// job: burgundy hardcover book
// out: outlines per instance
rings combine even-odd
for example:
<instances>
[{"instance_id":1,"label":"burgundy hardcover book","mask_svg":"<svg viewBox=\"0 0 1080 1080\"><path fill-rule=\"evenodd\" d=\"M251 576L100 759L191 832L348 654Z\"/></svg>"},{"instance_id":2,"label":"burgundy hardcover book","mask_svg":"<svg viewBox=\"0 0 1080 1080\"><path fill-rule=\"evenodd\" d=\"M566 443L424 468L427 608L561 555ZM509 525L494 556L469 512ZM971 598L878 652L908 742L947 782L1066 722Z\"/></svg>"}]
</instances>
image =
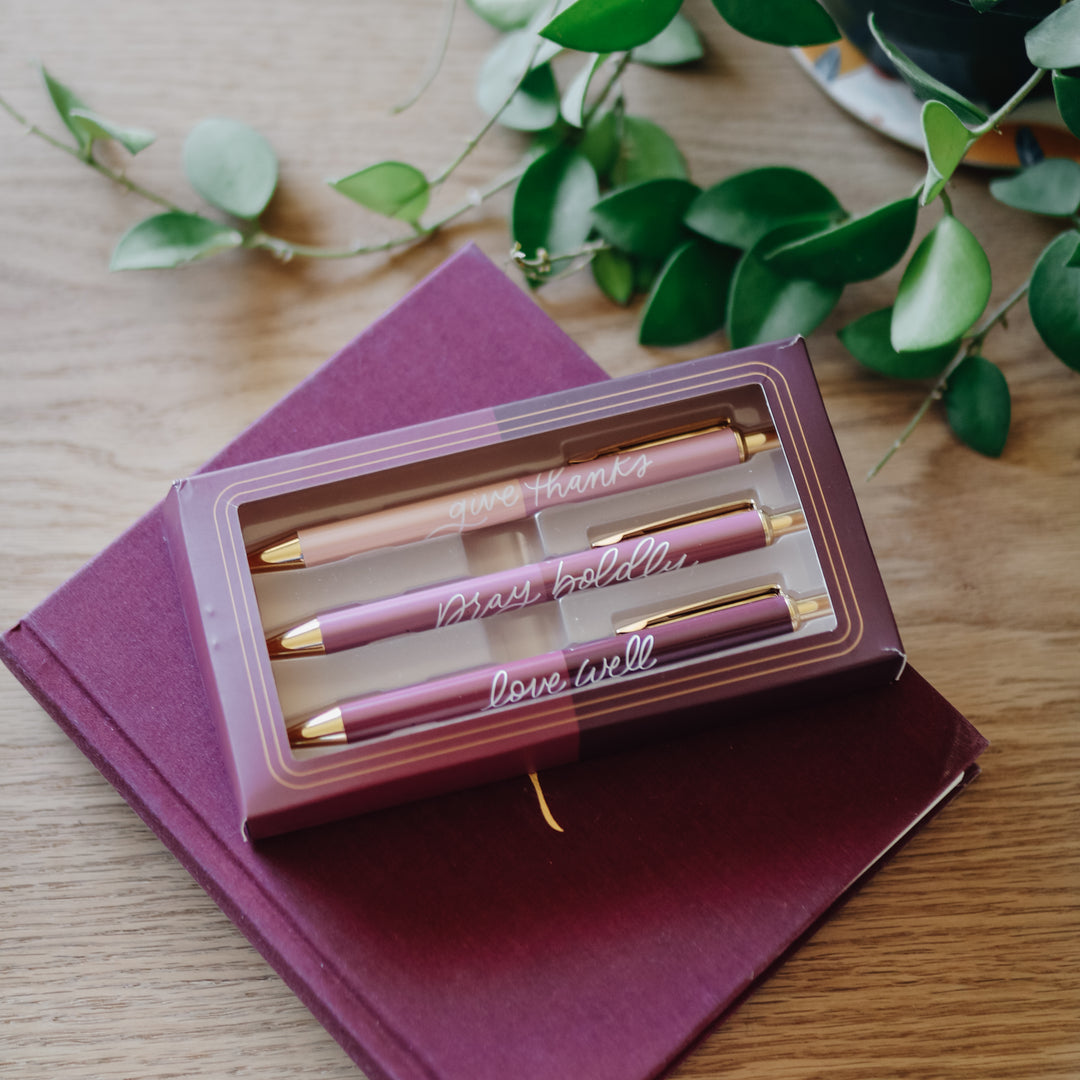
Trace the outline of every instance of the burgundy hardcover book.
<instances>
[{"instance_id":1,"label":"burgundy hardcover book","mask_svg":"<svg viewBox=\"0 0 1080 1080\"><path fill-rule=\"evenodd\" d=\"M544 821L528 777L506 781L251 844L245 841L180 604L159 506L2 638L2 658L374 1080L496 1080L586 1076L594 1080L637 1080L659 1073L922 821L973 776L982 737L913 671L879 691L767 715L725 716L703 733L545 772L540 781L560 833ZM604 375L475 249L465 249L217 456L213 468L599 380ZM105 610L131 628L120 646L92 632Z\"/></svg>"}]
</instances>

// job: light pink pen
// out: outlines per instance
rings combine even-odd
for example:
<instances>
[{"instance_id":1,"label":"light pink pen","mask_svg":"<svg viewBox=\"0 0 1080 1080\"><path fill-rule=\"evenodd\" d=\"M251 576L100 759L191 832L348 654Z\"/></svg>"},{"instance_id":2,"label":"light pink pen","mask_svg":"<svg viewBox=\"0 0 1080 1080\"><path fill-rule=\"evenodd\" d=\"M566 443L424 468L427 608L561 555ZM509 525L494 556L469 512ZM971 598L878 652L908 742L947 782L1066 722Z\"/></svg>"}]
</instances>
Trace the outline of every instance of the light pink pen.
<instances>
[{"instance_id":1,"label":"light pink pen","mask_svg":"<svg viewBox=\"0 0 1080 1080\"><path fill-rule=\"evenodd\" d=\"M345 519L300 528L296 532L249 552L249 565L254 573L318 566L368 551L519 520L545 508L627 491L741 463L755 453L777 446L775 431L744 433L727 424L714 424L706 428L668 433L628 446L601 450L586 460L576 460L553 469L446 494Z\"/></svg>"},{"instance_id":2,"label":"light pink pen","mask_svg":"<svg viewBox=\"0 0 1080 1080\"><path fill-rule=\"evenodd\" d=\"M395 596L324 611L267 639L271 659L336 652L405 633L435 629L529 607L579 592L645 578L765 546L782 536L805 527L805 517L799 510L770 514L747 502L715 506L637 524L633 528L597 536L589 549L524 566L412 590Z\"/></svg>"},{"instance_id":3,"label":"light pink pen","mask_svg":"<svg viewBox=\"0 0 1080 1080\"><path fill-rule=\"evenodd\" d=\"M354 742L410 727L491 711L564 693L572 694L602 683L650 671L655 667L720 649L751 643L797 630L804 621L829 613L829 599L823 595L796 601L774 585L753 591L713 599L634 620L616 628L614 636L498 665L488 665L394 690L385 691L343 701L322 712L287 725L293 747L314 747Z\"/></svg>"}]
</instances>

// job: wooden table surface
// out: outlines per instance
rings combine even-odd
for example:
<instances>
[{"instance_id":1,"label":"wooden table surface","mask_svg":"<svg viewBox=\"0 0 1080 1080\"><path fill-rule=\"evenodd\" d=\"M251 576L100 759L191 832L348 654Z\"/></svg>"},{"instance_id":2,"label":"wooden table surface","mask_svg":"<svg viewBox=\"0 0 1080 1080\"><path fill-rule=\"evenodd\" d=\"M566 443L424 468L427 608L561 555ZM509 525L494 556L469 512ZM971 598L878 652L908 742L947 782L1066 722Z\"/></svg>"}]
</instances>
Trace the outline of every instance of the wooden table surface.
<instances>
[{"instance_id":1,"label":"wooden table surface","mask_svg":"<svg viewBox=\"0 0 1080 1080\"><path fill-rule=\"evenodd\" d=\"M924 389L872 377L846 356L834 332L859 314L887 304L898 273L849 289L810 349L912 662L991 739L982 777L735 1013L673 1069L677 1078L1000 1080L1080 1076L1080 580L1080 379L1042 349L1023 307L986 348L1013 388L1013 430L1003 458L989 461L958 445L936 408L874 482L861 479L917 407ZM112 243L150 208L0 116L0 306L3 343L0 622L9 626L164 495L171 480L195 468L467 240L505 261L507 201L495 200L422 247L352 262L279 264L258 255L233 254L178 272L109 274ZM180 866L6 672L0 687L0 1073L11 1080L197 1077L350 1078L358 1071ZM479 124L471 81L495 35L463 6L435 89L403 116L389 113L423 75L438 40L443 6L436 0L389 4L100 0L6 0L0 46L0 92L25 115L60 135L32 64L39 59L107 116L154 129L160 140L128 169L134 179L194 207L178 164L184 133L204 115L235 115L267 134L281 160L281 187L269 217L275 232L311 243L386 236L386 227L325 188L324 180L391 156L434 170L453 157ZM707 37L708 59L692 72L633 69L625 80L632 110L662 122L679 140L699 184L763 163L794 163L827 181L847 206L862 210L907 192L921 176L920 156L859 125L820 94L782 51L739 39L701 2L690 8ZM613 376L721 349L721 338L666 352L636 345L636 312L614 308L583 275L538 294L540 305ZM965 170L951 185L956 213L981 236L994 265L996 300L1015 287L1055 229L992 202L982 174ZM522 140L496 131L463 166L444 195L448 205L514 162Z\"/></svg>"}]
</instances>

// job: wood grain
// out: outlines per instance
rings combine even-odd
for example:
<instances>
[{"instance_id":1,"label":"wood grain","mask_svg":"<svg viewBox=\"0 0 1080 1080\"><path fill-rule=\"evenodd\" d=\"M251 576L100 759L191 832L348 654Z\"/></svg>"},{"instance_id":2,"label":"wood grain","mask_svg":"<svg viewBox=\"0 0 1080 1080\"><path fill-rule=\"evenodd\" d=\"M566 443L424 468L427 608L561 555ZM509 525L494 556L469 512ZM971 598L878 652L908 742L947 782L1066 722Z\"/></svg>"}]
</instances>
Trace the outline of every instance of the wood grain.
<instances>
[{"instance_id":1,"label":"wood grain","mask_svg":"<svg viewBox=\"0 0 1080 1080\"><path fill-rule=\"evenodd\" d=\"M834 338L852 317L888 303L897 272L851 289L810 344L822 388L913 663L991 739L982 777L737 1011L675 1066L675 1077L770 1080L1063 1078L1080 1076L1080 695L1078 377L1043 350L1024 309L986 347L1013 387L1013 430L1004 457L991 462L959 447L935 410L876 481L861 479L908 419L925 391L861 372ZM507 256L504 196L421 248L324 266L234 254L178 273L108 274L111 244L149 209L0 116L0 314L3 330L0 620L12 624L163 495L170 481L197 466L468 239L499 261ZM208 1077L354 1078L358 1071L137 818L8 675L0 679L0 1073L12 1080ZM186 130L203 115L235 115L267 133L282 161L282 187L271 208L271 229L298 241L339 243L384 235L384 226L327 190L323 181L389 156L432 170L450 160L478 125L471 80L495 35L463 8L436 88L403 117L388 115L425 71L443 13L437 0L301 3L6 0L0 54L0 94L59 135L30 62L39 58L108 116L157 130L160 142L127 168L141 182L195 208L178 166ZM858 125L821 96L782 52L728 33L707 3L690 6L707 35L708 57L694 72L631 71L626 82L632 110L658 119L676 135L699 183L769 161L796 164L823 178L853 210L908 192L921 174L919 156ZM613 376L722 348L720 338L668 353L635 345L636 311L611 307L582 276L539 293L538 302ZM994 265L996 299L1009 295L1055 229L992 202L982 174L965 171L952 183L956 213L982 237ZM514 161L522 140L496 132L465 164L439 199L449 206Z\"/></svg>"}]
</instances>

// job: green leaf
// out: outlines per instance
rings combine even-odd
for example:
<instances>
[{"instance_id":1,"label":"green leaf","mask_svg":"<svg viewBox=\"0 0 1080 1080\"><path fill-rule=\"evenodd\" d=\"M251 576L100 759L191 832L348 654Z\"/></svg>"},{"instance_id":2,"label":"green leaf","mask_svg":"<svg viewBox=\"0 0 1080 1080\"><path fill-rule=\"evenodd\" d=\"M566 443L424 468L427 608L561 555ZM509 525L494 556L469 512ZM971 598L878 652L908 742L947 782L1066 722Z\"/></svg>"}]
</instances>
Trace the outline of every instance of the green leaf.
<instances>
[{"instance_id":1,"label":"green leaf","mask_svg":"<svg viewBox=\"0 0 1080 1080\"><path fill-rule=\"evenodd\" d=\"M79 149L84 157L88 155L92 144L92 140L85 128L72 122L71 113L72 109L86 109L86 105L76 93L64 84L52 77L45 67L40 65L40 71L50 98L60 118L75 138Z\"/></svg>"},{"instance_id":2,"label":"green leaf","mask_svg":"<svg viewBox=\"0 0 1080 1080\"><path fill-rule=\"evenodd\" d=\"M728 333L732 349L798 335L808 336L829 315L842 293L842 286L827 284L807 278L794 278L778 273L764 260L764 253L802 235L809 226L804 221L784 225L763 237L740 260L733 279L729 301Z\"/></svg>"},{"instance_id":3,"label":"green leaf","mask_svg":"<svg viewBox=\"0 0 1080 1080\"><path fill-rule=\"evenodd\" d=\"M1064 69L1080 66L1080 4L1067 2L1043 19L1025 35L1025 45L1028 58L1035 67L1045 69Z\"/></svg>"},{"instance_id":4,"label":"green leaf","mask_svg":"<svg viewBox=\"0 0 1080 1080\"><path fill-rule=\"evenodd\" d=\"M998 178L990 182L990 193L1001 202L1017 209L1049 216L1072 217L1080 206L1080 164L1070 159L1047 158L1008 177Z\"/></svg>"},{"instance_id":5,"label":"green leaf","mask_svg":"<svg viewBox=\"0 0 1080 1080\"><path fill-rule=\"evenodd\" d=\"M684 244L672 253L655 282L646 303L639 331L639 343L649 346L671 346L695 341L720 329L724 324L728 291L738 255L733 249L721 247L700 239L694 239Z\"/></svg>"},{"instance_id":6,"label":"green leaf","mask_svg":"<svg viewBox=\"0 0 1080 1080\"><path fill-rule=\"evenodd\" d=\"M883 38L872 13L868 20L870 28L879 45L919 99L941 101L950 107L954 113L966 123L981 124L988 118L986 113L971 101L924 71L900 50Z\"/></svg>"},{"instance_id":7,"label":"green leaf","mask_svg":"<svg viewBox=\"0 0 1080 1080\"><path fill-rule=\"evenodd\" d=\"M924 104L921 115L925 151L927 160L927 172L920 200L922 205L927 205L939 194L976 139L950 107L939 101L931 100Z\"/></svg>"},{"instance_id":8,"label":"green leaf","mask_svg":"<svg viewBox=\"0 0 1080 1080\"><path fill-rule=\"evenodd\" d=\"M919 201L913 196L887 204L861 216L852 218L830 228L790 242L769 252L765 257L772 269L789 276L812 278L826 283L841 284L873 278L884 273L901 259L914 234Z\"/></svg>"},{"instance_id":9,"label":"green leaf","mask_svg":"<svg viewBox=\"0 0 1080 1080\"><path fill-rule=\"evenodd\" d=\"M577 0L547 24L541 31L542 36L564 47L585 52L613 52L630 50L653 39L672 21L683 0L613 0Z\"/></svg>"},{"instance_id":10,"label":"green leaf","mask_svg":"<svg viewBox=\"0 0 1080 1080\"><path fill-rule=\"evenodd\" d=\"M524 27L546 4L548 0L467 0L468 5L479 17L498 30L504 32Z\"/></svg>"},{"instance_id":11,"label":"green leaf","mask_svg":"<svg viewBox=\"0 0 1080 1080\"><path fill-rule=\"evenodd\" d=\"M674 178L660 178L619 189L601 199L593 208L593 224L604 240L627 252L658 260L666 259L673 249L688 238L682 221L686 208L701 189L686 180Z\"/></svg>"},{"instance_id":12,"label":"green leaf","mask_svg":"<svg viewBox=\"0 0 1080 1080\"><path fill-rule=\"evenodd\" d=\"M981 13L985 13L990 11L999 4L1003 0L970 0L972 8Z\"/></svg>"},{"instance_id":13,"label":"green leaf","mask_svg":"<svg viewBox=\"0 0 1080 1080\"><path fill-rule=\"evenodd\" d=\"M704 51L698 32L690 21L681 14L677 14L671 22L653 39L633 49L631 58L634 62L659 67L679 66L697 61L703 57Z\"/></svg>"},{"instance_id":14,"label":"green leaf","mask_svg":"<svg viewBox=\"0 0 1080 1080\"><path fill-rule=\"evenodd\" d=\"M966 357L949 379L944 396L944 403L949 424L956 435L967 445L978 452L991 457L998 457L1002 453L1008 436L1011 414L1010 394L1003 374L993 363L978 355Z\"/></svg>"},{"instance_id":15,"label":"green leaf","mask_svg":"<svg viewBox=\"0 0 1080 1080\"><path fill-rule=\"evenodd\" d=\"M769 166L736 174L707 189L691 204L685 219L688 227L713 241L743 248L750 248L763 236L787 221L801 218L818 217L823 225L842 216L842 209L832 192L812 176L797 169L778 166Z\"/></svg>"},{"instance_id":16,"label":"green leaf","mask_svg":"<svg viewBox=\"0 0 1080 1080\"><path fill-rule=\"evenodd\" d=\"M1053 87L1056 101L1061 118L1073 135L1080 137L1080 77L1068 75L1060 71L1054 71L1052 79Z\"/></svg>"},{"instance_id":17,"label":"green leaf","mask_svg":"<svg viewBox=\"0 0 1080 1080\"><path fill-rule=\"evenodd\" d=\"M97 140L113 140L118 142L133 155L138 153L153 143L156 137L154 133L142 128L119 126L87 108L81 107L72 107L69 113L70 124L84 131L91 142Z\"/></svg>"},{"instance_id":18,"label":"green leaf","mask_svg":"<svg viewBox=\"0 0 1080 1080\"><path fill-rule=\"evenodd\" d=\"M586 241L592 226L591 208L597 200L599 191L596 173L586 157L573 147L561 145L543 155L528 167L519 182L514 196L511 215L513 237L531 259L542 249L554 256L574 251Z\"/></svg>"},{"instance_id":19,"label":"green leaf","mask_svg":"<svg viewBox=\"0 0 1080 1080\"><path fill-rule=\"evenodd\" d=\"M619 139L620 115L617 110L611 109L594 115L584 129L584 134L579 143L579 149L590 161L601 180L606 185L617 162L620 148Z\"/></svg>"},{"instance_id":20,"label":"green leaf","mask_svg":"<svg viewBox=\"0 0 1080 1080\"><path fill-rule=\"evenodd\" d=\"M746 36L775 45L788 46L806 46L833 42L841 37L833 20L816 0L725 0L713 0L714 5L726 22Z\"/></svg>"},{"instance_id":21,"label":"green leaf","mask_svg":"<svg viewBox=\"0 0 1080 1080\"><path fill-rule=\"evenodd\" d=\"M555 123L559 115L559 95L552 69L548 62L559 49L543 42L537 50L537 37L530 29L506 34L486 57L478 73L475 93L477 104L488 117L498 114L499 123L514 130L535 131L546 129ZM528 72L518 87L518 82L528 67Z\"/></svg>"},{"instance_id":22,"label":"green leaf","mask_svg":"<svg viewBox=\"0 0 1080 1080\"><path fill-rule=\"evenodd\" d=\"M172 268L242 246L243 238L237 230L196 214L174 211L147 218L129 229L118 242L113 252L110 263L110 270L124 270Z\"/></svg>"},{"instance_id":23,"label":"green leaf","mask_svg":"<svg viewBox=\"0 0 1080 1080\"><path fill-rule=\"evenodd\" d=\"M1039 334L1049 349L1070 368L1080 371L1080 267L1076 264L1080 255L1080 233L1070 231L1060 235L1052 241L1039 257L1032 275L1028 301L1032 320Z\"/></svg>"},{"instance_id":24,"label":"green leaf","mask_svg":"<svg viewBox=\"0 0 1080 1080\"><path fill-rule=\"evenodd\" d=\"M387 217L396 218L416 225L427 207L430 194L429 184L423 173L409 164L393 161L388 161L375 164L338 180L330 182L330 186L353 201Z\"/></svg>"},{"instance_id":25,"label":"green leaf","mask_svg":"<svg viewBox=\"0 0 1080 1080\"><path fill-rule=\"evenodd\" d=\"M652 260L644 260L638 257L634 262L634 292L639 293L647 293L651 291L657 280L665 263Z\"/></svg>"},{"instance_id":26,"label":"green leaf","mask_svg":"<svg viewBox=\"0 0 1080 1080\"><path fill-rule=\"evenodd\" d=\"M686 178L688 174L684 157L671 137L658 125L644 117L622 116L618 157L612 170L612 180L615 186L622 186L662 177Z\"/></svg>"},{"instance_id":27,"label":"green leaf","mask_svg":"<svg viewBox=\"0 0 1080 1080\"><path fill-rule=\"evenodd\" d=\"M577 128L583 128L588 91L593 78L606 59L608 54L593 54L579 71L563 95L560 105L560 113L566 122Z\"/></svg>"},{"instance_id":28,"label":"green leaf","mask_svg":"<svg viewBox=\"0 0 1080 1080\"><path fill-rule=\"evenodd\" d=\"M837 336L855 358L866 367L888 377L904 379L923 379L938 375L956 354L959 347L959 340L932 350L899 353L893 348L890 339L892 307L866 314L839 331Z\"/></svg>"},{"instance_id":29,"label":"green leaf","mask_svg":"<svg viewBox=\"0 0 1080 1080\"><path fill-rule=\"evenodd\" d=\"M613 249L604 249L597 252L591 263L592 274L598 286L607 297L620 306L629 305L635 290L635 269L633 261L628 255Z\"/></svg>"},{"instance_id":30,"label":"green leaf","mask_svg":"<svg viewBox=\"0 0 1080 1080\"><path fill-rule=\"evenodd\" d=\"M947 215L941 219L919 245L904 271L898 290L892 321L891 336L892 345L898 352L919 351L938 347L962 337L984 310L991 291L991 273L988 258L974 235L954 217Z\"/></svg>"},{"instance_id":31,"label":"green leaf","mask_svg":"<svg viewBox=\"0 0 1080 1080\"><path fill-rule=\"evenodd\" d=\"M184 171L193 188L210 204L239 218L251 220L257 218L266 207L276 188L278 173L277 161L270 144L257 132L242 122L225 118L211 118L200 122L189 134L184 144L182 156Z\"/></svg>"}]
</instances>

